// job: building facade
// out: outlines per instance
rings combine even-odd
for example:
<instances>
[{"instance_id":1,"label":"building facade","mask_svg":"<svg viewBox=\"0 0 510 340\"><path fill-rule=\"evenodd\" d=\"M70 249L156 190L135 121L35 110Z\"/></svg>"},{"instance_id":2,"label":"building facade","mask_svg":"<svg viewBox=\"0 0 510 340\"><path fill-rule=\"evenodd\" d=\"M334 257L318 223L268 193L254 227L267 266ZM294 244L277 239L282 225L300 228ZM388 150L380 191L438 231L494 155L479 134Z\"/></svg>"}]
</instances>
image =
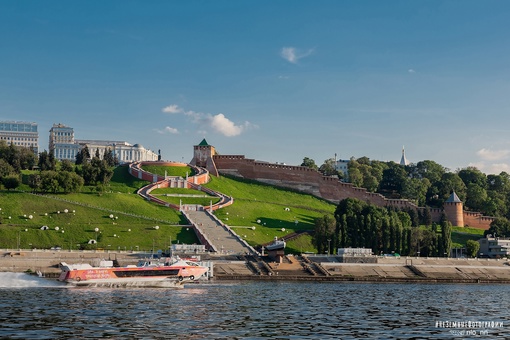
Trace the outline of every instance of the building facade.
<instances>
[{"instance_id":1,"label":"building facade","mask_svg":"<svg viewBox=\"0 0 510 340\"><path fill-rule=\"evenodd\" d=\"M77 140L76 142L81 148L88 147L91 157L92 157L98 152L101 158L108 149L112 150L113 155L121 164L126 163L142 161L157 161L159 158L158 154L150 150L143 147L142 145L138 144L131 145L130 143L123 141L90 140Z\"/></svg>"},{"instance_id":2,"label":"building facade","mask_svg":"<svg viewBox=\"0 0 510 340\"><path fill-rule=\"evenodd\" d=\"M351 160L346 160L338 159L340 160L335 160L335 170L342 172L344 178L348 178L348 165L350 161Z\"/></svg>"},{"instance_id":3,"label":"building facade","mask_svg":"<svg viewBox=\"0 0 510 340\"><path fill-rule=\"evenodd\" d=\"M0 140L4 140L9 146L12 142L13 145L23 147L29 148L37 154L39 150L38 141L38 127L37 123L14 121L0 121Z\"/></svg>"},{"instance_id":4,"label":"building facade","mask_svg":"<svg viewBox=\"0 0 510 340\"><path fill-rule=\"evenodd\" d=\"M50 130L49 143L49 149L54 155L56 159L61 160L69 160L73 161L76 159L76 155L80 150L80 144L75 143L74 134L74 129L59 123L60 124L54 124Z\"/></svg>"},{"instance_id":5,"label":"building facade","mask_svg":"<svg viewBox=\"0 0 510 340\"><path fill-rule=\"evenodd\" d=\"M127 163L137 161L153 161L158 160L159 156L152 151L138 144L132 145L124 141L90 140L76 140L74 134L74 129L59 123L54 125L50 130L49 145L49 149L54 155L56 159L61 160L66 159L72 161L76 161L76 156L86 145L92 158L98 151L101 159L106 151L110 149L117 160L121 163Z\"/></svg>"},{"instance_id":6,"label":"building facade","mask_svg":"<svg viewBox=\"0 0 510 340\"><path fill-rule=\"evenodd\" d=\"M487 237L478 240L480 247L478 254L478 256L483 257L495 258L510 257L510 239L506 239L494 237L490 236L492 235L487 235Z\"/></svg>"}]
</instances>

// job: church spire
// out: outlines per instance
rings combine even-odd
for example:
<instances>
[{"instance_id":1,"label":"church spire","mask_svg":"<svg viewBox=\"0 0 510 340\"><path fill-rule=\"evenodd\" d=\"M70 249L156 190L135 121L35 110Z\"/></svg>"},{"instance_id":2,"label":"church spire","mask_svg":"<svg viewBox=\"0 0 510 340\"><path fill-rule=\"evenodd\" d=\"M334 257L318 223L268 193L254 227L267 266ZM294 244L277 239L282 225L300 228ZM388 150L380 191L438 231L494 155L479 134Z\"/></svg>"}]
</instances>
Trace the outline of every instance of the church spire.
<instances>
[{"instance_id":1,"label":"church spire","mask_svg":"<svg viewBox=\"0 0 510 340\"><path fill-rule=\"evenodd\" d=\"M405 150L403 145L402 150L402 156L400 161L400 165L406 166L410 164L410 163L407 159L405 155Z\"/></svg>"}]
</instances>

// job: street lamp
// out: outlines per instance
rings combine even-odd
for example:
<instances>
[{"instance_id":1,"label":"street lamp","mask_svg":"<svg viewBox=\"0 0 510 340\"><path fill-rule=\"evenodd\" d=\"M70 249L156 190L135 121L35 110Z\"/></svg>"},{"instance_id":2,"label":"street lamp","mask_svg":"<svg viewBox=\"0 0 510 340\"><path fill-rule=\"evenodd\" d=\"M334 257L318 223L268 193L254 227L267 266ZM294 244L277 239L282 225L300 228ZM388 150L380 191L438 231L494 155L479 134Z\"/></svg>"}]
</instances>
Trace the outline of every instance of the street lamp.
<instances>
[{"instance_id":1,"label":"street lamp","mask_svg":"<svg viewBox=\"0 0 510 340\"><path fill-rule=\"evenodd\" d=\"M21 232L23 231L27 232L29 230L27 229L23 229L25 230L20 229L18 232L17 243L17 249L20 250L21 250Z\"/></svg>"},{"instance_id":2,"label":"street lamp","mask_svg":"<svg viewBox=\"0 0 510 340\"><path fill-rule=\"evenodd\" d=\"M327 240L328 242L328 257L330 254L330 245L331 239L328 238Z\"/></svg>"}]
</instances>

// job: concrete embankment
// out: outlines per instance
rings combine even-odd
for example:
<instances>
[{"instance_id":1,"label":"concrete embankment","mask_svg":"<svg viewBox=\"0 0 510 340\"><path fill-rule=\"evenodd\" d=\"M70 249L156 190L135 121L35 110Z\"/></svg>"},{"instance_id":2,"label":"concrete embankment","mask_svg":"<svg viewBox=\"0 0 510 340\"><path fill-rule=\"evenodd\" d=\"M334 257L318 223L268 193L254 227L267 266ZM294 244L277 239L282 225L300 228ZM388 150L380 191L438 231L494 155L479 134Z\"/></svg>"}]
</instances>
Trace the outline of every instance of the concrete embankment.
<instances>
[{"instance_id":1,"label":"concrete embankment","mask_svg":"<svg viewBox=\"0 0 510 340\"><path fill-rule=\"evenodd\" d=\"M358 258L342 258L334 256L303 256L301 257L287 257L289 261L282 263L252 261L248 264L236 263L224 264L219 262L215 267L215 278L219 280L245 280L278 281L285 280L330 282L335 281L378 282L465 283L510 283L510 264L507 260L479 259L422 258L386 258L382 257ZM254 269L252 275L239 275L246 268Z\"/></svg>"},{"instance_id":2,"label":"concrete embankment","mask_svg":"<svg viewBox=\"0 0 510 340\"><path fill-rule=\"evenodd\" d=\"M139 259L148 256L144 253L130 252L89 251L74 251L52 250L0 250L0 272L26 272L24 271L40 272L46 274L55 275L61 272L57 265L61 262L73 263L91 263L103 260L115 260L121 265L136 264Z\"/></svg>"},{"instance_id":3,"label":"concrete embankment","mask_svg":"<svg viewBox=\"0 0 510 340\"><path fill-rule=\"evenodd\" d=\"M201 254L202 260L213 262L214 280L225 281L242 281L249 280L268 281L285 281L350 282L369 282L476 283L510 283L510 264L509 260L481 259L417 258L404 257L398 258L371 257L367 258L342 258L334 256L285 256L284 263L275 263L268 259L251 256L226 256L211 254ZM35 250L19 251L13 250L0 250L0 272L40 272L47 276L55 276L60 273L59 262L96 264L101 260L113 260L118 265L136 264L140 258L147 258L151 254L135 252L91 251Z\"/></svg>"}]
</instances>

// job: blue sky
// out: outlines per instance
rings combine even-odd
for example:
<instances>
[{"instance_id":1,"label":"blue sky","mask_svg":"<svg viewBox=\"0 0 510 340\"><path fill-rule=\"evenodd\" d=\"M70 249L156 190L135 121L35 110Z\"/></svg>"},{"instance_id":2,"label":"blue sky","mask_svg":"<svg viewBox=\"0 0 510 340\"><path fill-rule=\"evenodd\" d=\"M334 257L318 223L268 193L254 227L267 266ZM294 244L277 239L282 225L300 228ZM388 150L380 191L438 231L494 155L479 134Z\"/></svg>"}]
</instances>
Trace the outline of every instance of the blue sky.
<instances>
[{"instance_id":1,"label":"blue sky","mask_svg":"<svg viewBox=\"0 0 510 340\"><path fill-rule=\"evenodd\" d=\"M204 138L222 154L243 154L253 159L299 165L306 156L320 164L335 155L343 159L366 156L372 159L399 162L403 144L409 161L433 160L453 170L473 165L487 173L510 172L510 58L510 1L259 1L0 1L0 119L38 122L41 149L47 149L48 132L54 122L74 127L77 139L125 140L161 152L164 159L188 162L192 157L192 147Z\"/></svg>"}]
</instances>

